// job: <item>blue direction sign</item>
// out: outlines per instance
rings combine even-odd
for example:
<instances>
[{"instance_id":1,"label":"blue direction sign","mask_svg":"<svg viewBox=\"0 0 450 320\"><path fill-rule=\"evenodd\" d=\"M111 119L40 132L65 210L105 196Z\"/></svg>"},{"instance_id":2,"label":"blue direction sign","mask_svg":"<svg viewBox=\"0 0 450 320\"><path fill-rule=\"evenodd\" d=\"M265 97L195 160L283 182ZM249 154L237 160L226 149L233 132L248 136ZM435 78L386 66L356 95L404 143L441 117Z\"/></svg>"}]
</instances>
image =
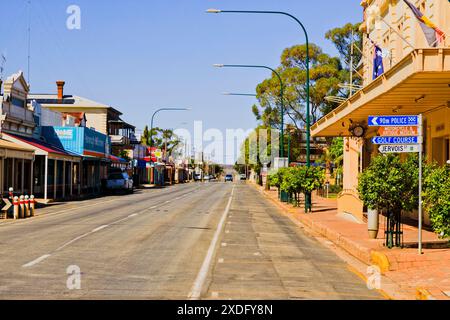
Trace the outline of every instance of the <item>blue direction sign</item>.
<instances>
[{"instance_id":1,"label":"blue direction sign","mask_svg":"<svg viewBox=\"0 0 450 320\"><path fill-rule=\"evenodd\" d=\"M397 126L395 127L404 126L419 126L419 117L417 116L372 116L368 118L368 125L371 127L381 126L388 127Z\"/></svg>"},{"instance_id":2,"label":"blue direction sign","mask_svg":"<svg viewBox=\"0 0 450 320\"><path fill-rule=\"evenodd\" d=\"M397 136L399 137L376 137L372 138L372 143L376 145L400 145L417 144L422 143L421 138L420 140L418 136L411 137L403 137Z\"/></svg>"}]
</instances>

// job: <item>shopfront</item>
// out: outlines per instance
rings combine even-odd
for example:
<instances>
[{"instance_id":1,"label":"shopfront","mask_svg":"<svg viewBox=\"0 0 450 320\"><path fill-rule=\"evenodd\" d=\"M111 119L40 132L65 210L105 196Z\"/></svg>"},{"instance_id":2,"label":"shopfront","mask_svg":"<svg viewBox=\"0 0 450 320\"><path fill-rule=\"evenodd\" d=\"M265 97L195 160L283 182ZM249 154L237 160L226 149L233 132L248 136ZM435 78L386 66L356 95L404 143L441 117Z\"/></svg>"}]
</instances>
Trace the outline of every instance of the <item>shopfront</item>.
<instances>
[{"instance_id":1,"label":"shopfront","mask_svg":"<svg viewBox=\"0 0 450 320\"><path fill-rule=\"evenodd\" d=\"M35 158L34 154L34 150L2 139L0 139L0 192L3 197L8 194L9 188L13 188L16 193L25 194L31 194L34 192L32 179L33 163Z\"/></svg>"},{"instance_id":2,"label":"shopfront","mask_svg":"<svg viewBox=\"0 0 450 320\"><path fill-rule=\"evenodd\" d=\"M107 179L108 169L111 163L110 156L110 138L107 136L94 130L82 127L42 127L42 135L51 143L57 145L64 150L80 156L82 160L80 164L79 172L80 194L83 196L100 194L102 191L102 181Z\"/></svg>"}]
</instances>

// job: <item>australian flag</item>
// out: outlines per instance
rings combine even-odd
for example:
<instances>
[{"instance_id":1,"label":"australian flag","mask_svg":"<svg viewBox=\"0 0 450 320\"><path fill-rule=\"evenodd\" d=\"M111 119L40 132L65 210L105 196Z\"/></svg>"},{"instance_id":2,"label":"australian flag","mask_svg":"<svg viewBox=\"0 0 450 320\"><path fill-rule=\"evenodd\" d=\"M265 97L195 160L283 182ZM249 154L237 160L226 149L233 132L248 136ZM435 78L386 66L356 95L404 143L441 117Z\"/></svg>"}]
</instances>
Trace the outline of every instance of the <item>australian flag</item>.
<instances>
[{"instance_id":1,"label":"australian flag","mask_svg":"<svg viewBox=\"0 0 450 320\"><path fill-rule=\"evenodd\" d=\"M380 76L384 73L383 57L383 53L382 50L379 46L375 45L374 48L374 64L373 62L374 67L373 74L373 78L374 80Z\"/></svg>"}]
</instances>

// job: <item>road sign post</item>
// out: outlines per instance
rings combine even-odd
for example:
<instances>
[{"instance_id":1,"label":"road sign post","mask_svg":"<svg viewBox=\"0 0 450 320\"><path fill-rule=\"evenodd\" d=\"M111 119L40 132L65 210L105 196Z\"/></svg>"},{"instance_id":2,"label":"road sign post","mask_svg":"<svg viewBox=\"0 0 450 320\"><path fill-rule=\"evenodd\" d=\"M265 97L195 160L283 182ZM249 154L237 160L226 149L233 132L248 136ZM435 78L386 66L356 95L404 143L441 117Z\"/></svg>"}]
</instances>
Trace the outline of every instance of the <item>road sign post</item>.
<instances>
[{"instance_id":1,"label":"road sign post","mask_svg":"<svg viewBox=\"0 0 450 320\"><path fill-rule=\"evenodd\" d=\"M418 220L419 220L418 225L419 232L418 239L418 245L419 255L422 255L423 252L422 247L422 231L423 226L422 224L423 216L422 195L422 185L423 171L422 160L423 146L423 142L420 145L421 149L419 153L419 206L418 211L419 215ZM423 120L422 115L419 115L418 119L419 131L419 136L423 140Z\"/></svg>"},{"instance_id":2,"label":"road sign post","mask_svg":"<svg viewBox=\"0 0 450 320\"><path fill-rule=\"evenodd\" d=\"M379 150L382 154L403 153L419 153L419 180L418 227L419 231L418 240L418 246L419 254L423 253L422 235L423 231L423 205L422 201L423 171L423 115L414 116L407 115L403 116L370 116L368 119L368 127L380 127L378 131L378 135L371 140L374 145L380 145Z\"/></svg>"}]
</instances>

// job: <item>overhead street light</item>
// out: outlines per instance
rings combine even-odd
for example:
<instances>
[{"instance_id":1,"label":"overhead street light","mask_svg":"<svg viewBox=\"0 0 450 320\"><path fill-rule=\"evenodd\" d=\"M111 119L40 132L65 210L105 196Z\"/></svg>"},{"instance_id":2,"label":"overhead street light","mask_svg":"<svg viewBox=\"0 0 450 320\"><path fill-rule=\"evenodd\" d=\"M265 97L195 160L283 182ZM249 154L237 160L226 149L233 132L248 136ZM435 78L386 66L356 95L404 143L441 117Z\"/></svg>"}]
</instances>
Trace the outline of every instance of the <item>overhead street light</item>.
<instances>
[{"instance_id":1,"label":"overhead street light","mask_svg":"<svg viewBox=\"0 0 450 320\"><path fill-rule=\"evenodd\" d=\"M226 64L214 64L213 66L218 68L222 68L226 67L231 68L252 68L267 69L271 71L276 75L279 80L280 84L280 94L281 106L280 110L281 116L281 137L280 146L281 144L280 153L280 157L284 157L284 115L285 111L284 104L284 84L280 74L274 69L270 67L263 65L248 65ZM236 94L239 95L243 95L241 94Z\"/></svg>"},{"instance_id":2,"label":"overhead street light","mask_svg":"<svg viewBox=\"0 0 450 320\"><path fill-rule=\"evenodd\" d=\"M270 14L283 15L288 17L292 19L298 23L304 33L306 40L306 82L307 80L306 89L307 100L306 103L306 139L307 167L309 168L311 165L311 161L310 157L311 151L311 126L310 103L310 68L309 64L310 60L309 47L309 37L306 29L302 22L294 16L286 12L278 11L271 11L237 10L227 10L213 9L209 9L205 12L210 13L226 13L249 14ZM306 196L307 210L311 210L311 195L309 194Z\"/></svg>"},{"instance_id":3,"label":"overhead street light","mask_svg":"<svg viewBox=\"0 0 450 320\"><path fill-rule=\"evenodd\" d=\"M156 115L161 112L168 111L188 111L193 110L190 108L160 108L153 113L151 120L150 140L150 153L153 147L153 136L154 120ZM152 165L153 161L151 154L150 155L150 162ZM152 182L154 181L149 181Z\"/></svg>"}]
</instances>

